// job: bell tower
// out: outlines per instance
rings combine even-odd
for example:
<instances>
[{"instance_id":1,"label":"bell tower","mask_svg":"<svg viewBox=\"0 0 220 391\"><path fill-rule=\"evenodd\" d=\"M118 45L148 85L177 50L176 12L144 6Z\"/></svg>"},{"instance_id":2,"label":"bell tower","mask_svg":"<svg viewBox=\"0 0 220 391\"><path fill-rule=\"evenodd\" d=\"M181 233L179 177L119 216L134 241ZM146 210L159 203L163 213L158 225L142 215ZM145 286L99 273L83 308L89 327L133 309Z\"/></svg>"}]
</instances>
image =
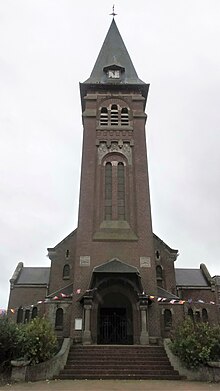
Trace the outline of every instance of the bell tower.
<instances>
[{"instance_id":1,"label":"bell tower","mask_svg":"<svg viewBox=\"0 0 220 391\"><path fill-rule=\"evenodd\" d=\"M115 22L114 17L91 74L87 80L80 84L83 126L83 141L80 196L75 260L74 285L80 287L83 292L96 292L90 299L85 295L81 302L73 302L73 317L80 317L80 305L84 305L84 343L99 342L99 321L101 313L106 314L107 310L118 304L109 302L112 288L112 297L127 283L129 292L122 292L122 296L130 295L133 327L132 331L134 343L147 343L150 335L154 336L159 331L157 308L157 303L153 303L149 308L149 303L143 293L150 295L156 294L156 274L155 270L149 187L145 130L146 119L145 108L147 100L149 85L140 80L135 69ZM105 290L109 296L104 309L98 309L101 305L95 297L100 288L99 298ZM101 282L104 278L107 284L104 289ZM145 311L147 316L145 320Z\"/></svg>"}]
</instances>

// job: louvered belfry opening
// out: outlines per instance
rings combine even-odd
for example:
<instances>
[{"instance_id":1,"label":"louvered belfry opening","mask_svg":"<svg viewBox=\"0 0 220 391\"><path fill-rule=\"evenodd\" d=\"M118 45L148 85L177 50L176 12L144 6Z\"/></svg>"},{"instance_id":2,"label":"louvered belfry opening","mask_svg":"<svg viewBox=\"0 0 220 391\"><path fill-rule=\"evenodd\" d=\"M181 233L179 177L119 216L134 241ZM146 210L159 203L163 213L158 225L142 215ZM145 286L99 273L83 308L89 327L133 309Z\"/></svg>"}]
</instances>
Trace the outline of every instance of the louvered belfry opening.
<instances>
[{"instance_id":1,"label":"louvered belfry opening","mask_svg":"<svg viewBox=\"0 0 220 391\"><path fill-rule=\"evenodd\" d=\"M119 116L119 114L117 104L116 106L115 104L111 106L111 127L112 125L114 126L118 126Z\"/></svg>"},{"instance_id":2,"label":"louvered belfry opening","mask_svg":"<svg viewBox=\"0 0 220 391\"><path fill-rule=\"evenodd\" d=\"M117 126L128 126L130 125L129 114L129 109L126 107L122 107L121 109L120 105L116 104L113 104L107 107L101 107L100 112L99 123L101 127L108 126L112 126L110 127Z\"/></svg>"},{"instance_id":3,"label":"louvered belfry opening","mask_svg":"<svg viewBox=\"0 0 220 391\"><path fill-rule=\"evenodd\" d=\"M129 124L129 115L128 110L125 106L123 109L122 107L121 114L121 125L124 126L128 126Z\"/></svg>"},{"instance_id":4,"label":"louvered belfry opening","mask_svg":"<svg viewBox=\"0 0 220 391\"><path fill-rule=\"evenodd\" d=\"M101 108L100 117L100 125L103 126L108 126L108 111L107 107L103 107Z\"/></svg>"}]
</instances>

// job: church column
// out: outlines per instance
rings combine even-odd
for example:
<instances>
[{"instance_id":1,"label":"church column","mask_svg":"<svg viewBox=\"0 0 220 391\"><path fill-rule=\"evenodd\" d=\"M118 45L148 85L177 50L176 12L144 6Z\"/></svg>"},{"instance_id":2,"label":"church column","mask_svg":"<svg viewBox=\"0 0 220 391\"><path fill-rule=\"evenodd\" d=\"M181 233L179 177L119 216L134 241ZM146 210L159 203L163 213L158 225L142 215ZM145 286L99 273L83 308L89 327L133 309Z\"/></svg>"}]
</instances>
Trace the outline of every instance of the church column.
<instances>
[{"instance_id":1,"label":"church column","mask_svg":"<svg viewBox=\"0 0 220 391\"><path fill-rule=\"evenodd\" d=\"M84 345L88 345L92 343L91 334L91 314L92 302L91 298L87 299L84 299L84 328L82 341Z\"/></svg>"},{"instance_id":2,"label":"church column","mask_svg":"<svg viewBox=\"0 0 220 391\"><path fill-rule=\"evenodd\" d=\"M147 315L148 305L148 301L146 297L142 297L140 301L140 305L141 323L140 345L148 345L149 343L149 337L147 323Z\"/></svg>"}]
</instances>

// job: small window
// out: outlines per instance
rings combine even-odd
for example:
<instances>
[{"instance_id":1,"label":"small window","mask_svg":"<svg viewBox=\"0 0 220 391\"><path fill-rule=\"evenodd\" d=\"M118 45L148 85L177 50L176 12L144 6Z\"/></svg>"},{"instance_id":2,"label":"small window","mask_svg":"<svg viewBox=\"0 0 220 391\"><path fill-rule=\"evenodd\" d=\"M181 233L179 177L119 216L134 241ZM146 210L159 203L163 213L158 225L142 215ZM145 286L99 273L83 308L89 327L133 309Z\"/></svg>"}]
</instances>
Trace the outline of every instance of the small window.
<instances>
[{"instance_id":1,"label":"small window","mask_svg":"<svg viewBox=\"0 0 220 391\"><path fill-rule=\"evenodd\" d=\"M156 259L159 260L160 258L160 251L158 250L156 250L155 255L156 255Z\"/></svg>"},{"instance_id":2,"label":"small window","mask_svg":"<svg viewBox=\"0 0 220 391\"><path fill-rule=\"evenodd\" d=\"M66 253L66 258L69 258L69 250L67 248Z\"/></svg>"},{"instance_id":3,"label":"small window","mask_svg":"<svg viewBox=\"0 0 220 391\"><path fill-rule=\"evenodd\" d=\"M167 309L165 309L164 314L164 328L167 329L171 329L172 325L172 315L171 310Z\"/></svg>"},{"instance_id":4,"label":"small window","mask_svg":"<svg viewBox=\"0 0 220 391\"><path fill-rule=\"evenodd\" d=\"M69 264L65 264L63 268L63 279L69 279L70 277L70 268Z\"/></svg>"},{"instance_id":5,"label":"small window","mask_svg":"<svg viewBox=\"0 0 220 391\"><path fill-rule=\"evenodd\" d=\"M63 327L63 310L62 308L58 308L56 311L55 326L56 329L62 329Z\"/></svg>"},{"instance_id":6,"label":"small window","mask_svg":"<svg viewBox=\"0 0 220 391\"><path fill-rule=\"evenodd\" d=\"M33 319L37 317L38 313L38 309L35 305L35 307L33 307L31 317Z\"/></svg>"},{"instance_id":7,"label":"small window","mask_svg":"<svg viewBox=\"0 0 220 391\"><path fill-rule=\"evenodd\" d=\"M23 321L23 309L20 307L17 312L17 323L22 323Z\"/></svg>"},{"instance_id":8,"label":"small window","mask_svg":"<svg viewBox=\"0 0 220 391\"><path fill-rule=\"evenodd\" d=\"M202 321L204 322L208 322L208 313L206 309L204 307L202 310Z\"/></svg>"}]
</instances>

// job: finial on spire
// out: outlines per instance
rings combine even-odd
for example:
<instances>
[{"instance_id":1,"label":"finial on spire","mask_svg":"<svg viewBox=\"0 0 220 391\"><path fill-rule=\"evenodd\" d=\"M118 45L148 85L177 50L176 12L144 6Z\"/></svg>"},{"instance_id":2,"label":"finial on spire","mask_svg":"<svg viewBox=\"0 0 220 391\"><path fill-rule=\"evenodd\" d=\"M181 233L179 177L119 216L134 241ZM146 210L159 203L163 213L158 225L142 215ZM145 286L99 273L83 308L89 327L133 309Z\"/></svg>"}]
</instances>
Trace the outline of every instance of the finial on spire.
<instances>
[{"instance_id":1,"label":"finial on spire","mask_svg":"<svg viewBox=\"0 0 220 391\"><path fill-rule=\"evenodd\" d=\"M114 16L112 17L114 18L117 14L115 12L115 5L113 5L112 9L112 13L110 15Z\"/></svg>"}]
</instances>

